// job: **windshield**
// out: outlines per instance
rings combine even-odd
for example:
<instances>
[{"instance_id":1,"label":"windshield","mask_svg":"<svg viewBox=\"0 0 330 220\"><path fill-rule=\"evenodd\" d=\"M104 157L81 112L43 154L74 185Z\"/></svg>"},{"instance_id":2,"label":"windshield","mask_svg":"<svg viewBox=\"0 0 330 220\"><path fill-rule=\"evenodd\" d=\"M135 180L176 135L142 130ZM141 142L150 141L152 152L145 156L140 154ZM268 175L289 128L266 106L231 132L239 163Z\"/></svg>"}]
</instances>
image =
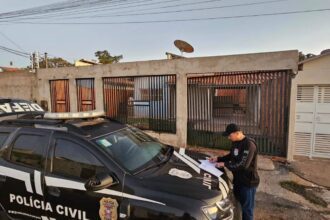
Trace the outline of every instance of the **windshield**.
<instances>
[{"instance_id":1,"label":"windshield","mask_svg":"<svg viewBox=\"0 0 330 220\"><path fill-rule=\"evenodd\" d=\"M134 172L138 170L142 169L146 166L151 163L157 163L165 157L168 147L158 142L154 139L149 136L138 129L129 127L96 139L97 145L101 147L107 151L111 156L115 160L122 166L131 172Z\"/></svg>"}]
</instances>

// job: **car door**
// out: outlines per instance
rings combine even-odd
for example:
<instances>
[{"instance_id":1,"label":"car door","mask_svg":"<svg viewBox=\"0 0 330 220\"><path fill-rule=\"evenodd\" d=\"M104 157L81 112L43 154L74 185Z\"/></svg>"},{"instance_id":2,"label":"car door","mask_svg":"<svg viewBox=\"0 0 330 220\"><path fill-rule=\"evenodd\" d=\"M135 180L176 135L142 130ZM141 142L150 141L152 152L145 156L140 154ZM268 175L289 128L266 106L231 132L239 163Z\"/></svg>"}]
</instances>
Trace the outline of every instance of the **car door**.
<instances>
[{"instance_id":1,"label":"car door","mask_svg":"<svg viewBox=\"0 0 330 220\"><path fill-rule=\"evenodd\" d=\"M43 181L43 173L46 150L49 144L51 131L26 128L22 128L12 137L10 142L6 148L2 151L2 155L0 168L1 178L1 188L0 201L7 214L12 218L17 219L40 219L44 212Z\"/></svg>"},{"instance_id":2,"label":"car door","mask_svg":"<svg viewBox=\"0 0 330 220\"><path fill-rule=\"evenodd\" d=\"M49 151L47 171L45 178L46 184L46 202L51 204L53 208L53 212L48 212L46 216L56 219L76 219L80 220L111 219L117 219L120 202L121 190L122 188L117 177L104 165L104 161L100 160L98 152L93 151L93 145L86 141L58 131L53 137L51 144L52 146ZM95 191L90 191L86 190L85 185L86 181L100 173L107 173L113 177L114 183L106 189Z\"/></svg>"},{"instance_id":3,"label":"car door","mask_svg":"<svg viewBox=\"0 0 330 220\"><path fill-rule=\"evenodd\" d=\"M15 129L11 129L3 128L0 127L0 156L1 154L0 161L0 192L4 192L5 191L4 187L6 182L6 178L7 178L2 172L3 167L2 165L4 161L2 157L6 156L4 154L6 147L6 143L8 140L11 134L12 133L16 130ZM5 210L2 204L4 199L6 199L6 194L1 193L0 196L0 212L2 215L2 216L0 215L0 219L4 218L5 213L4 212Z\"/></svg>"}]
</instances>

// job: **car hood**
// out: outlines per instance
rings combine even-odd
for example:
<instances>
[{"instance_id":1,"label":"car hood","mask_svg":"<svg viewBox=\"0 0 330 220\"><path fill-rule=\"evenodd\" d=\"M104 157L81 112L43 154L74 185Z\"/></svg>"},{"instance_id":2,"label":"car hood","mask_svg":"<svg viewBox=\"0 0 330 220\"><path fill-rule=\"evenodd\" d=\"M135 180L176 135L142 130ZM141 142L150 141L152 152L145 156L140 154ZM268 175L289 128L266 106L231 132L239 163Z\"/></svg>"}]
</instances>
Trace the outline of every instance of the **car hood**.
<instances>
[{"instance_id":1,"label":"car hood","mask_svg":"<svg viewBox=\"0 0 330 220\"><path fill-rule=\"evenodd\" d=\"M146 173L142 177L141 175L140 183L149 190L153 190L162 193L171 194L188 198L201 200L209 203L219 199L220 195L226 197L229 192L229 189L225 174L219 177L217 177L197 167L199 162L195 155L194 159L187 154L190 153L186 151L185 154L180 154L176 152L172 155L170 160L165 164L158 168ZM201 155L196 155L201 159L205 159L205 156Z\"/></svg>"}]
</instances>

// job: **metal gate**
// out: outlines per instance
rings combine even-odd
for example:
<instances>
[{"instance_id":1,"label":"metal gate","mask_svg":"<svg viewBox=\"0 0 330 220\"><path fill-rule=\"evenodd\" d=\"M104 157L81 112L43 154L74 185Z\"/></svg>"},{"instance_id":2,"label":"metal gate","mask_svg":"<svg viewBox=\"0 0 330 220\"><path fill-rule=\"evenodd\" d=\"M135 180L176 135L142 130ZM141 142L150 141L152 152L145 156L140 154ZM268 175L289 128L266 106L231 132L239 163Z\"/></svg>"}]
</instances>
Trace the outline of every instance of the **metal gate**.
<instances>
[{"instance_id":1,"label":"metal gate","mask_svg":"<svg viewBox=\"0 0 330 220\"><path fill-rule=\"evenodd\" d=\"M78 111L90 111L95 109L95 96L94 83L94 79L90 78L92 79L78 79L76 80L77 96L77 101Z\"/></svg>"},{"instance_id":2,"label":"metal gate","mask_svg":"<svg viewBox=\"0 0 330 220\"><path fill-rule=\"evenodd\" d=\"M51 80L50 82L50 86L51 102L52 112L70 112L69 90L69 80Z\"/></svg>"},{"instance_id":3,"label":"metal gate","mask_svg":"<svg viewBox=\"0 0 330 220\"><path fill-rule=\"evenodd\" d=\"M298 86L297 90L296 109L296 118L294 138L295 154L300 155L312 157L319 157L330 158L330 86L328 85L317 86L311 85L306 85L304 86Z\"/></svg>"},{"instance_id":4,"label":"metal gate","mask_svg":"<svg viewBox=\"0 0 330 220\"><path fill-rule=\"evenodd\" d=\"M142 129L163 132L176 133L176 76L170 75L165 75L163 76L129 77L103 78L104 101L106 113L108 116L121 122L133 125Z\"/></svg>"},{"instance_id":5,"label":"metal gate","mask_svg":"<svg viewBox=\"0 0 330 220\"><path fill-rule=\"evenodd\" d=\"M277 155L286 156L286 151L288 128L288 119L290 95L291 79L290 75L287 71L259 72L241 72L219 73L211 76L195 77L188 78L188 144L192 146L202 146L224 149L228 149L232 146L227 138L222 137L221 133L225 130L226 125L230 123L235 123L239 125L246 134L256 139L259 151L264 154Z\"/></svg>"}]
</instances>

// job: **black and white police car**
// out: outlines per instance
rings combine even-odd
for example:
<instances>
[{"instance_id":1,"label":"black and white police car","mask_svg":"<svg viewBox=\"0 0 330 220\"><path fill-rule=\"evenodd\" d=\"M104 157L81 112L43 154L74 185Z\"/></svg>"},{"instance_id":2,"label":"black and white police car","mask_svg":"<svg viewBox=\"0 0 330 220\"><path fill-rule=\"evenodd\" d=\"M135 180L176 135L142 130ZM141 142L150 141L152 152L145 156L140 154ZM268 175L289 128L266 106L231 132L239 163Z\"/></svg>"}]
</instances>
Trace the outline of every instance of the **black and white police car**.
<instances>
[{"instance_id":1,"label":"black and white police car","mask_svg":"<svg viewBox=\"0 0 330 220\"><path fill-rule=\"evenodd\" d=\"M0 99L0 209L2 209L1 219L32 219L51 220L74 219L78 220L143 219L233 219L235 211L234 200L231 191L231 185L225 173L220 176L216 176L200 168L200 163L197 159L205 159L205 155L175 149L170 146L165 145L136 128L113 121L96 112L68 113L45 113L38 104L22 100Z\"/></svg>"}]
</instances>

